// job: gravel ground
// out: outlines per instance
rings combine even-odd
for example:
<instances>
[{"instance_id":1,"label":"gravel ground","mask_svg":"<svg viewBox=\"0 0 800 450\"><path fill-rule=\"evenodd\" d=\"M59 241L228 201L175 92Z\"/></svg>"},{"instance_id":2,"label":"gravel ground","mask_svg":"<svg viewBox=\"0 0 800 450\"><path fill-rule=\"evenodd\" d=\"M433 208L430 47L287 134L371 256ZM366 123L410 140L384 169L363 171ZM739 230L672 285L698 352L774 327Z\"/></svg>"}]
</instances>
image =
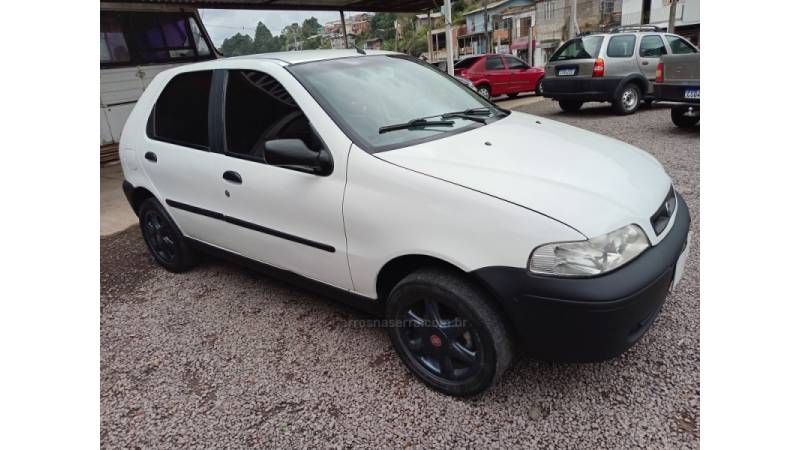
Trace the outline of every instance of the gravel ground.
<instances>
[{"instance_id":1,"label":"gravel ground","mask_svg":"<svg viewBox=\"0 0 800 450\"><path fill-rule=\"evenodd\" d=\"M699 282L697 244L689 258L683 282L671 296L651 329L637 345L616 360L595 364L554 364L519 358L498 385L479 397L464 400L445 397L416 382L395 355L387 336L379 329L353 327L353 322L367 317L314 294L219 261L209 260L187 274L176 275L157 268L148 255L136 227L101 240L101 444L105 448L233 448L249 446L312 447L381 447L448 448L481 447L593 448L695 448L699 446ZM699 131L678 130L671 125L668 109L655 107L628 117L614 116L608 107L591 107L577 114L563 114L548 99L520 109L616 137L647 150L663 162L692 210L695 245L699 237Z\"/></svg>"}]
</instances>

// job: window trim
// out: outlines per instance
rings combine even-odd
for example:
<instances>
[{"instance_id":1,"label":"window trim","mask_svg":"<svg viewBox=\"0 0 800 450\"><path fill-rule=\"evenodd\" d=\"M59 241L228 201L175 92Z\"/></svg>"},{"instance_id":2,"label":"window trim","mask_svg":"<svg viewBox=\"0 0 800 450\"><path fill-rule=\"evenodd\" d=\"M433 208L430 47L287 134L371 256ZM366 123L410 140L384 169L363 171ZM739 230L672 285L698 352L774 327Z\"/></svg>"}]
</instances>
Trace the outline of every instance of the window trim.
<instances>
[{"instance_id":1,"label":"window trim","mask_svg":"<svg viewBox=\"0 0 800 450\"><path fill-rule=\"evenodd\" d=\"M216 51L198 17L195 13L189 12L157 12L135 11L101 11L101 14L115 15L119 15L122 25L122 31L129 54L130 58L127 62L100 62L100 70L141 66L148 66L174 64L203 61L216 59ZM141 49L131 43L130 18L134 15L147 15L159 17L170 16L179 16L184 18L187 28L187 34L194 56L172 58L162 61L148 61L142 58L140 53ZM191 27L189 20L190 17L194 19L209 51L209 55L199 55L196 42Z\"/></svg>"},{"instance_id":2,"label":"window trim","mask_svg":"<svg viewBox=\"0 0 800 450\"><path fill-rule=\"evenodd\" d=\"M636 47L637 49L639 39L637 39L637 34L621 34L617 35L610 35L607 44L606 42L605 56L608 58L622 59L633 58L636 54ZM616 38L622 38L625 37L633 37L634 41L632 50L630 55L626 56L612 56L608 54L608 49L611 45L611 41Z\"/></svg>"}]
</instances>

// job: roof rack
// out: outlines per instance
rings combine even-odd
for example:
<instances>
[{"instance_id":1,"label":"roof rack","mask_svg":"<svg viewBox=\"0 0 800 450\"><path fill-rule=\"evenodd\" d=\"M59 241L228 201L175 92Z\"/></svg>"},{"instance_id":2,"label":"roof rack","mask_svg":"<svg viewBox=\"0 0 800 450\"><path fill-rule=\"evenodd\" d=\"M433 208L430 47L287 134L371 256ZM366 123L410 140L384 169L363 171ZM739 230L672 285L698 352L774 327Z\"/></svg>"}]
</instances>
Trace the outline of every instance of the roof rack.
<instances>
[{"instance_id":1,"label":"roof rack","mask_svg":"<svg viewBox=\"0 0 800 450\"><path fill-rule=\"evenodd\" d=\"M627 25L625 26L621 26L615 27L610 30L611 33L631 32L652 31L659 32L666 31L664 28L652 25Z\"/></svg>"}]
</instances>

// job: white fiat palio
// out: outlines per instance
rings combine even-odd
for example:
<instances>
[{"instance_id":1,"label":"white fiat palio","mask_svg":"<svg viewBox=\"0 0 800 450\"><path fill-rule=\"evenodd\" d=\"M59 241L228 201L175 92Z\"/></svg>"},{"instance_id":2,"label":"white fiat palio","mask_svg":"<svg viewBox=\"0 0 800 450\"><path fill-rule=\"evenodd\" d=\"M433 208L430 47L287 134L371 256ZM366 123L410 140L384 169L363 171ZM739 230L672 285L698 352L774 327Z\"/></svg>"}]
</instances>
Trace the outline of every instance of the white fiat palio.
<instances>
[{"instance_id":1,"label":"white fiat palio","mask_svg":"<svg viewBox=\"0 0 800 450\"><path fill-rule=\"evenodd\" d=\"M190 269L199 251L225 256L329 295L381 317L401 359L416 376L434 388L451 395L472 395L496 383L510 363L515 348L537 358L562 361L599 361L623 353L648 330L680 276L689 247L690 213L659 162L648 153L616 140L528 114L504 110L432 67L396 53L347 50L323 50L256 55L203 62L162 72L151 83L128 119L120 142L125 194L139 218L145 243L157 263L174 273Z\"/></svg>"}]
</instances>

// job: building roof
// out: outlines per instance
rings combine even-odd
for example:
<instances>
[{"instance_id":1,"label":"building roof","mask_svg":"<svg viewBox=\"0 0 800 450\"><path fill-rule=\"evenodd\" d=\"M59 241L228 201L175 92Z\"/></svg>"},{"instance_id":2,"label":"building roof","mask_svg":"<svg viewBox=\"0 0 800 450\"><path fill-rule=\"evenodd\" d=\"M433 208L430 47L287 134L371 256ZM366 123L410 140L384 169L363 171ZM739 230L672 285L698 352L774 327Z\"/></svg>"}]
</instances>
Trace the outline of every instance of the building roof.
<instances>
[{"instance_id":1,"label":"building roof","mask_svg":"<svg viewBox=\"0 0 800 450\"><path fill-rule=\"evenodd\" d=\"M502 0L492 3L486 5L485 9L487 10L491 10L504 5L505 4L511 1L512 0ZM466 15L470 15L484 10L483 6L477 8L463 13L466 17Z\"/></svg>"},{"instance_id":2,"label":"building roof","mask_svg":"<svg viewBox=\"0 0 800 450\"><path fill-rule=\"evenodd\" d=\"M114 3L139 4L183 5L198 8L221 9L279 10L335 10L377 12L416 12L431 9L433 4L430 0L101 0L102 3Z\"/></svg>"}]
</instances>

